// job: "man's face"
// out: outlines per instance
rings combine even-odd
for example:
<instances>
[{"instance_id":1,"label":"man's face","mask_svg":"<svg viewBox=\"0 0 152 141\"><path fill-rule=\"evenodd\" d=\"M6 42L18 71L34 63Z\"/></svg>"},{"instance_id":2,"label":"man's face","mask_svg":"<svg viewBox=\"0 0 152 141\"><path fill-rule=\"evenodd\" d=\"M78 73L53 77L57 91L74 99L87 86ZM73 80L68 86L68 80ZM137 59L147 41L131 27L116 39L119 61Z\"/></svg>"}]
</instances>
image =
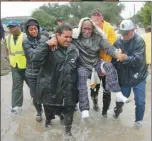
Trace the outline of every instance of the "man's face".
<instances>
[{"instance_id":1,"label":"man's face","mask_svg":"<svg viewBox=\"0 0 152 141\"><path fill-rule=\"evenodd\" d=\"M61 26L63 23L63 21L61 20L58 21L58 26Z\"/></svg>"},{"instance_id":2,"label":"man's face","mask_svg":"<svg viewBox=\"0 0 152 141\"><path fill-rule=\"evenodd\" d=\"M93 31L93 27L92 23L88 20L86 21L84 21L82 25L81 31L82 35L84 38L88 38L92 36L91 35Z\"/></svg>"},{"instance_id":3,"label":"man's face","mask_svg":"<svg viewBox=\"0 0 152 141\"><path fill-rule=\"evenodd\" d=\"M30 25L28 28L28 32L30 36L35 37L39 36L38 35L38 27L34 25Z\"/></svg>"},{"instance_id":4,"label":"man's face","mask_svg":"<svg viewBox=\"0 0 152 141\"><path fill-rule=\"evenodd\" d=\"M19 26L9 26L9 30L11 34L12 33L14 36L18 36L20 32L20 30Z\"/></svg>"},{"instance_id":5,"label":"man's face","mask_svg":"<svg viewBox=\"0 0 152 141\"><path fill-rule=\"evenodd\" d=\"M102 14L98 13L94 13L91 17L92 21L95 22L96 25L99 25L100 22L103 21L104 18Z\"/></svg>"},{"instance_id":6,"label":"man's face","mask_svg":"<svg viewBox=\"0 0 152 141\"><path fill-rule=\"evenodd\" d=\"M132 38L134 34L134 29L131 30L127 33L129 34L122 35L124 40L128 40L132 39Z\"/></svg>"},{"instance_id":7,"label":"man's face","mask_svg":"<svg viewBox=\"0 0 152 141\"><path fill-rule=\"evenodd\" d=\"M65 30L61 33L63 34L58 34L57 32L57 36L58 44L62 47L68 47L70 44L72 40L72 31L66 30Z\"/></svg>"}]
</instances>

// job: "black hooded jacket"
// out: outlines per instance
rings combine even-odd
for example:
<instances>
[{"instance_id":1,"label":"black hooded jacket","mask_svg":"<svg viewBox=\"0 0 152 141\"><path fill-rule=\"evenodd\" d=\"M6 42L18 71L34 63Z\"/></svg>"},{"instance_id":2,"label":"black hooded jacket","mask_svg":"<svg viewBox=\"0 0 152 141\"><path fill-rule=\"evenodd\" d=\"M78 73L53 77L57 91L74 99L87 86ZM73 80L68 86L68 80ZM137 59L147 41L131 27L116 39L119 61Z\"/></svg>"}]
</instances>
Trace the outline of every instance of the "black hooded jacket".
<instances>
[{"instance_id":1,"label":"black hooded jacket","mask_svg":"<svg viewBox=\"0 0 152 141\"><path fill-rule=\"evenodd\" d=\"M39 24L37 20L33 18L30 19L28 19L25 24L25 32L27 36L28 37L23 40L23 47L25 54L25 56L27 60L27 65L25 73L26 77L35 78L37 78L38 75L40 70L41 64L44 62L38 61L40 60L34 61L31 60L32 57L35 53L35 49L38 47L44 48L43 47L45 43L48 39L45 36L41 35L40 34L40 28ZM36 38L29 35L28 30L28 26L30 25L36 25L38 28L38 36Z\"/></svg>"},{"instance_id":2,"label":"black hooded jacket","mask_svg":"<svg viewBox=\"0 0 152 141\"><path fill-rule=\"evenodd\" d=\"M46 105L59 106L73 106L77 103L78 99L77 86L77 62L79 54L79 53L74 44L70 44L69 48L65 48L58 46L58 48L54 51L49 50L48 46L46 43L43 48L39 47L35 50L35 55L33 55L31 59L34 61L38 61L40 60L44 63L41 68L40 72L37 79L37 92L36 98L37 102L42 103Z\"/></svg>"}]
</instances>

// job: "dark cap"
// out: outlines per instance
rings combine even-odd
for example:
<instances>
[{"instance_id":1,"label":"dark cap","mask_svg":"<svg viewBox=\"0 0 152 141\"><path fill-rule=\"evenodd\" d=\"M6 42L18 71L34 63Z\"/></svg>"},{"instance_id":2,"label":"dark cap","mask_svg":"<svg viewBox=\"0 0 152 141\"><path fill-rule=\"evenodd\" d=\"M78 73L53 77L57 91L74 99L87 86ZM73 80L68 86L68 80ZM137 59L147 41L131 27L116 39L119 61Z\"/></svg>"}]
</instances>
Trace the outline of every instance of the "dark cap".
<instances>
[{"instance_id":1,"label":"dark cap","mask_svg":"<svg viewBox=\"0 0 152 141\"><path fill-rule=\"evenodd\" d=\"M63 17L59 17L58 16L57 21L64 21L64 18Z\"/></svg>"},{"instance_id":2,"label":"dark cap","mask_svg":"<svg viewBox=\"0 0 152 141\"><path fill-rule=\"evenodd\" d=\"M96 9L92 11L91 15L96 14L94 13L98 13L102 15L103 15L103 13L100 9Z\"/></svg>"},{"instance_id":3,"label":"dark cap","mask_svg":"<svg viewBox=\"0 0 152 141\"><path fill-rule=\"evenodd\" d=\"M7 26L7 27L14 26L19 26L19 23L16 21L10 21Z\"/></svg>"}]
</instances>

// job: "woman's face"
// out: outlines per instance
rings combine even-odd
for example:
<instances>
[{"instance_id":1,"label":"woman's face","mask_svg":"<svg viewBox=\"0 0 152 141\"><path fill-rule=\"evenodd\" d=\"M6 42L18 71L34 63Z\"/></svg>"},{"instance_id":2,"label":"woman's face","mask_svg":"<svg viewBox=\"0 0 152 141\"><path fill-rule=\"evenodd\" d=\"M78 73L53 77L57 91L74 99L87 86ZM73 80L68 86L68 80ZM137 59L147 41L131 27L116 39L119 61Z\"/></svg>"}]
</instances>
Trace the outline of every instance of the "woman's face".
<instances>
[{"instance_id":1,"label":"woman's face","mask_svg":"<svg viewBox=\"0 0 152 141\"><path fill-rule=\"evenodd\" d=\"M35 37L39 36L38 35L38 27L34 25L30 25L28 28L28 32L30 36Z\"/></svg>"}]
</instances>

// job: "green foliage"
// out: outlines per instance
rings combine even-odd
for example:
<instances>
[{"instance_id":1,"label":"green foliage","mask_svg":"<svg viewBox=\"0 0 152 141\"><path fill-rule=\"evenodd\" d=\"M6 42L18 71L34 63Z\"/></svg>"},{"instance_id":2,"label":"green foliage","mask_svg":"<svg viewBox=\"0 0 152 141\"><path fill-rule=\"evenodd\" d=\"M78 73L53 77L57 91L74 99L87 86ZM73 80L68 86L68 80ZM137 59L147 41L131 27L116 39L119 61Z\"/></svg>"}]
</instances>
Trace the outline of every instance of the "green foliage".
<instances>
[{"instance_id":1,"label":"green foliage","mask_svg":"<svg viewBox=\"0 0 152 141\"><path fill-rule=\"evenodd\" d=\"M94 9L99 8L104 14L105 20L112 23L112 24L116 24L119 23L122 18L120 15L121 11L124 9L124 5L119 3L119 4L115 2L93 2L71 2L68 4L60 5L56 3L54 4L49 3L49 4L41 6L41 7L33 12L32 16L38 20L42 26L49 27L49 26L54 27L58 24L57 23L56 19L59 17L63 17L65 20L65 21L70 23L73 25L77 25L80 19L84 17L90 17L91 13Z\"/></svg>"},{"instance_id":2,"label":"green foliage","mask_svg":"<svg viewBox=\"0 0 152 141\"><path fill-rule=\"evenodd\" d=\"M32 14L32 18L33 16L36 20L37 19L41 26L46 27L47 27L51 30L53 30L53 27L56 25L55 20L56 20L54 16L52 16L44 11L40 9L35 10Z\"/></svg>"},{"instance_id":3,"label":"green foliage","mask_svg":"<svg viewBox=\"0 0 152 141\"><path fill-rule=\"evenodd\" d=\"M152 3L150 2L146 2L143 8L141 8L141 10L137 13L136 17L138 21L138 22L142 22L144 26L151 25L151 15Z\"/></svg>"}]
</instances>

